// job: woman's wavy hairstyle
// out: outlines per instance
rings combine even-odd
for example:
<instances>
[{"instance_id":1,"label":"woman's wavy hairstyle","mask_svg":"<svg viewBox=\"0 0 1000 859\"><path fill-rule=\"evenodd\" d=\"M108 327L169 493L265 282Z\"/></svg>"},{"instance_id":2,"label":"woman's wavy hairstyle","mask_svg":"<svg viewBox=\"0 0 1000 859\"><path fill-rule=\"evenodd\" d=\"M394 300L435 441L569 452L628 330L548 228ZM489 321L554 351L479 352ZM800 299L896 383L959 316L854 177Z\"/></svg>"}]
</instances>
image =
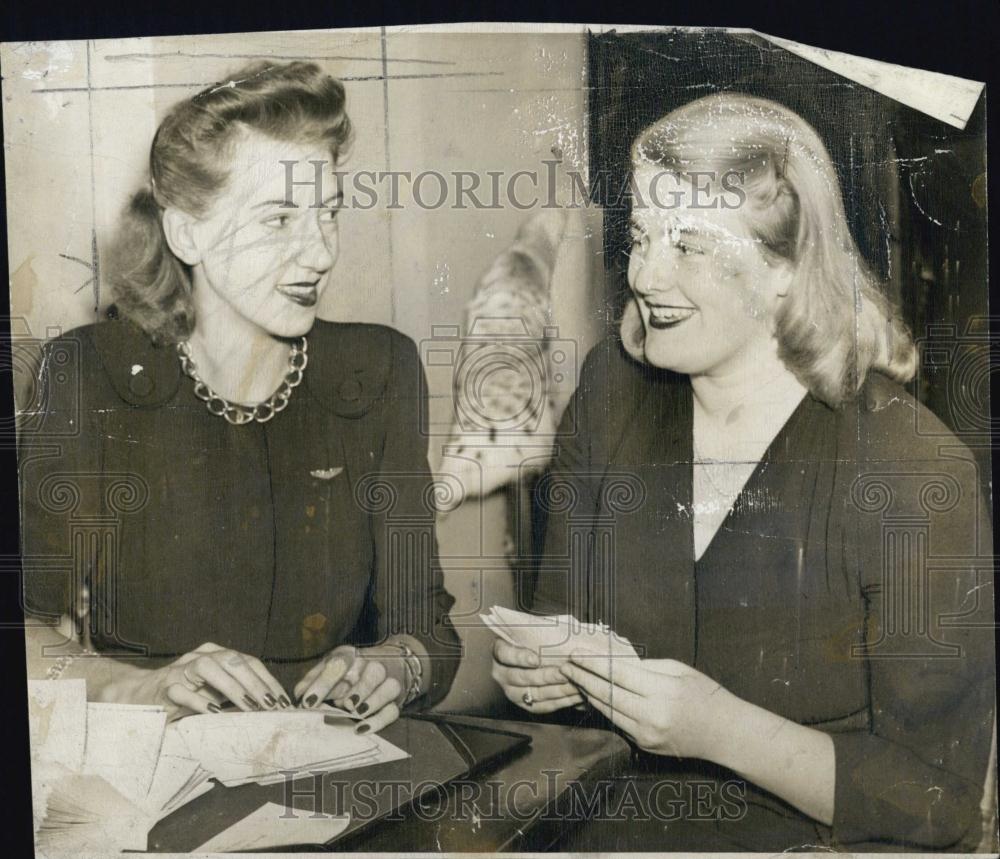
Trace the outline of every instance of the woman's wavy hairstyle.
<instances>
[{"instance_id":1,"label":"woman's wavy hairstyle","mask_svg":"<svg viewBox=\"0 0 1000 859\"><path fill-rule=\"evenodd\" d=\"M175 342L189 337L195 322L191 291L191 270L171 252L162 229L161 212L171 206L197 217L205 214L227 182L233 145L249 129L278 140L326 145L335 164L351 137L351 125L345 110L345 92L341 83L310 62L272 63L260 60L235 71L230 78L176 104L160 124L152 142L149 159L149 184L134 194L125 211L109 260L110 279L119 311L159 342Z\"/></svg>"},{"instance_id":2,"label":"woman's wavy hairstyle","mask_svg":"<svg viewBox=\"0 0 1000 859\"><path fill-rule=\"evenodd\" d=\"M741 212L748 227L766 253L793 264L795 272L790 291L781 303L775 322L780 357L813 395L834 408L855 396L872 368L902 383L914 377L917 356L909 330L865 263L849 232L836 170L818 134L792 110L763 99L735 93L719 93L693 101L666 115L641 133L632 146L632 162L682 174L705 170L715 181L729 175L730 187L743 190ZM644 361L644 329L634 296L625 307L620 330L625 349L637 360Z\"/></svg>"}]
</instances>

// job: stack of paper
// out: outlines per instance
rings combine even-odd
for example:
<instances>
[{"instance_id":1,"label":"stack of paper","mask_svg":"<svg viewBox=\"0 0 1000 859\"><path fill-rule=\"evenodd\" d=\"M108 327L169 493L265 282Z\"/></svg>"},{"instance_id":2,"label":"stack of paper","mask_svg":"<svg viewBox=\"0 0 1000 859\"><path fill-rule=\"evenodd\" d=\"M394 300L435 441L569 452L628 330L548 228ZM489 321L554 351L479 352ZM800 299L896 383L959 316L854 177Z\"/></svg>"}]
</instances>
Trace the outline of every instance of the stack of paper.
<instances>
[{"instance_id":1,"label":"stack of paper","mask_svg":"<svg viewBox=\"0 0 1000 859\"><path fill-rule=\"evenodd\" d=\"M95 849L145 850L148 830L164 812L156 791L162 791L158 763L167 720L163 708L92 703L87 703L85 680L29 682L29 721L32 755L32 779L35 831L39 849L55 851Z\"/></svg>"},{"instance_id":2,"label":"stack of paper","mask_svg":"<svg viewBox=\"0 0 1000 859\"><path fill-rule=\"evenodd\" d=\"M484 623L497 635L512 645L532 650L538 654L543 664L563 664L573 652L581 651L621 658L640 659L632 644L605 625L582 623L571 615L549 616L538 616L494 605L489 612L480 616Z\"/></svg>"},{"instance_id":3,"label":"stack of paper","mask_svg":"<svg viewBox=\"0 0 1000 859\"><path fill-rule=\"evenodd\" d=\"M212 789L211 773L202 767L199 761L190 758L185 745L180 740L173 725L169 725L164 733L152 783L146 798L146 805L158 821L190 801Z\"/></svg>"},{"instance_id":4,"label":"stack of paper","mask_svg":"<svg viewBox=\"0 0 1000 859\"><path fill-rule=\"evenodd\" d=\"M87 709L85 680L80 679L61 681L30 681L29 686L29 732L32 755L36 760L54 762L70 770L78 770L82 767L85 749Z\"/></svg>"},{"instance_id":5,"label":"stack of paper","mask_svg":"<svg viewBox=\"0 0 1000 859\"><path fill-rule=\"evenodd\" d=\"M32 751L32 778L36 841L42 852L145 850L148 832L158 820L214 787L214 779L229 787L254 782L268 784L306 773L338 771L406 758L408 754L375 734L355 734L355 717L327 706L309 710L222 713L188 717L169 724L163 707L87 702L84 680L32 681L29 685L29 716ZM333 838L329 825L321 833L300 831L286 824L274 844L307 843L319 834ZM266 834L252 821L232 834L238 841L259 844Z\"/></svg>"},{"instance_id":6,"label":"stack of paper","mask_svg":"<svg viewBox=\"0 0 1000 859\"><path fill-rule=\"evenodd\" d=\"M65 770L53 779L45 798L44 816L36 829L36 843L42 856L58 852L78 854L83 851L145 850L151 822L146 810L132 803L100 776L79 774ZM45 768L57 766L49 763Z\"/></svg>"},{"instance_id":7,"label":"stack of paper","mask_svg":"<svg viewBox=\"0 0 1000 859\"><path fill-rule=\"evenodd\" d=\"M83 767L83 774L100 776L134 804L144 804L152 785L166 725L167 713L162 707L101 703L87 703L86 746Z\"/></svg>"},{"instance_id":8,"label":"stack of paper","mask_svg":"<svg viewBox=\"0 0 1000 859\"><path fill-rule=\"evenodd\" d=\"M202 769L225 786L231 787L252 782L267 784L295 777L297 773L331 772L368 766L408 757L407 753L377 735L355 733L355 723L351 718L334 716L329 710L285 710L281 711L239 712L194 716L178 721L167 730L175 732L178 747L183 745L187 757L198 762Z\"/></svg>"}]
</instances>

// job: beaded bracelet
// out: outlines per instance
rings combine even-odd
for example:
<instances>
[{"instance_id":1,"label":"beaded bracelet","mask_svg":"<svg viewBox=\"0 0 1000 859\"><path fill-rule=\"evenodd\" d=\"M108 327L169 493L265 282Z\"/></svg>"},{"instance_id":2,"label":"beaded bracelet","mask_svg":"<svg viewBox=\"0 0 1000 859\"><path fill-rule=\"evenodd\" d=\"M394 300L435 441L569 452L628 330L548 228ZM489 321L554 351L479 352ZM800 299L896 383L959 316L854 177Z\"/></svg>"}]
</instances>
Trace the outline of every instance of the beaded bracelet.
<instances>
[{"instance_id":1,"label":"beaded bracelet","mask_svg":"<svg viewBox=\"0 0 1000 859\"><path fill-rule=\"evenodd\" d=\"M397 648L402 652L404 669L407 680L406 685L407 691L403 703L404 707L423 694L423 667L418 656L408 645L400 641L389 641L388 644Z\"/></svg>"},{"instance_id":2,"label":"beaded bracelet","mask_svg":"<svg viewBox=\"0 0 1000 859\"><path fill-rule=\"evenodd\" d=\"M95 651L89 649L85 649L79 653L63 655L57 658L52 666L49 667L46 673L46 678L50 680L58 680L64 672L74 660L80 657L95 657L101 655Z\"/></svg>"}]
</instances>

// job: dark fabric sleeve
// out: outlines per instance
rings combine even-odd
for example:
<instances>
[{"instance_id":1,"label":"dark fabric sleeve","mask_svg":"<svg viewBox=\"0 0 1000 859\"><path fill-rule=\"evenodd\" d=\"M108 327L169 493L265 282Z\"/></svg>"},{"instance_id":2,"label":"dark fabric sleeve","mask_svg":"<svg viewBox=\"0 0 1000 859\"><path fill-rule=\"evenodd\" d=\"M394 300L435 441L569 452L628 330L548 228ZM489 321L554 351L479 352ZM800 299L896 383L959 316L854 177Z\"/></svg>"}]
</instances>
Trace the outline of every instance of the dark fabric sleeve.
<instances>
[{"instance_id":1,"label":"dark fabric sleeve","mask_svg":"<svg viewBox=\"0 0 1000 859\"><path fill-rule=\"evenodd\" d=\"M20 505L20 527L24 612L35 617L52 619L64 614L76 614L78 595L92 572L88 564L74 563L70 528L71 516L97 512L81 480L95 472L93 420L81 401L97 377L96 357L86 336L78 331L46 343L29 363L33 375L23 394L18 421L18 454Z\"/></svg>"},{"instance_id":2,"label":"dark fabric sleeve","mask_svg":"<svg viewBox=\"0 0 1000 859\"><path fill-rule=\"evenodd\" d=\"M956 445L948 455L907 457L907 435L913 436L912 421L906 422L895 440L896 456L861 466L851 501L856 511L857 560L867 611L865 654L869 673L870 727L867 731L832 734L836 757L834 839L841 845L880 844L961 852L974 850L982 837L981 803L991 741L995 692L991 522L970 451Z\"/></svg>"},{"instance_id":3,"label":"dark fabric sleeve","mask_svg":"<svg viewBox=\"0 0 1000 859\"><path fill-rule=\"evenodd\" d=\"M409 634L421 642L429 654L431 669L430 683L417 703L420 707L432 706L446 695L456 674L461 655L461 644L448 616L454 600L444 587L435 530L434 483L428 464L428 437L421 429L428 396L425 376L414 342L395 332L391 342L393 358L385 396L385 438L380 470L374 481L366 480L362 491L373 509L376 564L375 584L372 596L378 618L380 639L395 634Z\"/></svg>"}]
</instances>

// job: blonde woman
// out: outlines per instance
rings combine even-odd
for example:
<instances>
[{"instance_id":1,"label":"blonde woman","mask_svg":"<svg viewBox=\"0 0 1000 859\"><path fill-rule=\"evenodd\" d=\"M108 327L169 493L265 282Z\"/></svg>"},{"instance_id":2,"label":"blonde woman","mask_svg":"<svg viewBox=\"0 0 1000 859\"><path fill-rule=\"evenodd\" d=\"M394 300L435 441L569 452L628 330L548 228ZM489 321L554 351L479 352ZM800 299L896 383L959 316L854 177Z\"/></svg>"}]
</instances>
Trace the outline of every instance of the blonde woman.
<instances>
[{"instance_id":1,"label":"blonde woman","mask_svg":"<svg viewBox=\"0 0 1000 859\"><path fill-rule=\"evenodd\" d=\"M986 772L994 696L990 523L971 454L900 385L914 375L915 351L910 335L866 268L849 234L835 169L819 137L801 118L778 104L730 92L688 103L642 132L632 148L635 188L628 281L632 292L619 335L590 354L566 426L573 428L541 493L550 515L534 610L607 623L640 649L640 663L577 654L562 667L538 667L533 653L496 643L494 674L511 700L529 712L546 713L586 702L634 745L632 778L619 781L602 820L572 829L562 850L782 850L805 847L971 850L981 837L979 804ZM929 555L963 559L935 570Z\"/></svg>"}]
</instances>

